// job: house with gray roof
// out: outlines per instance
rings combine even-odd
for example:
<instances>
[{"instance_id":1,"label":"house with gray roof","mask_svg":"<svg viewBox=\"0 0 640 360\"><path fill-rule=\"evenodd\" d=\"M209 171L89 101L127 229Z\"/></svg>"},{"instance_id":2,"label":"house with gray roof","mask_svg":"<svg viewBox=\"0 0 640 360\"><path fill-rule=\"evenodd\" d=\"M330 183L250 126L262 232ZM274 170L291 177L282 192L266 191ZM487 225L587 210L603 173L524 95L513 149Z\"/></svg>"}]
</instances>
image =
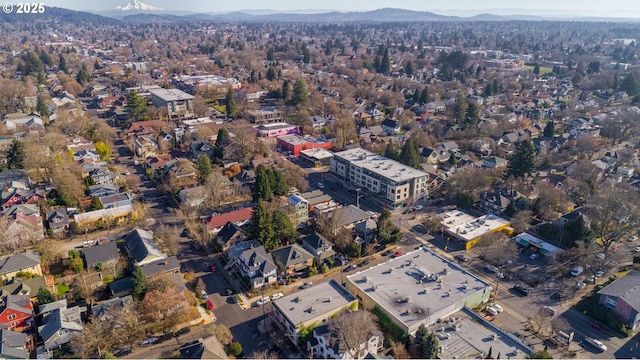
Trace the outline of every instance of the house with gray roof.
<instances>
[{"instance_id":1,"label":"house with gray roof","mask_svg":"<svg viewBox=\"0 0 640 360\"><path fill-rule=\"evenodd\" d=\"M128 205L132 205L133 201L133 197L131 193L125 192L124 193L120 193L112 195L101 197L99 199L103 206L103 209L109 209Z\"/></svg>"},{"instance_id":2,"label":"house with gray roof","mask_svg":"<svg viewBox=\"0 0 640 360\"><path fill-rule=\"evenodd\" d=\"M266 284L271 284L276 282L277 274L277 268L271 257L266 251L264 247L260 245L255 241L250 241L239 243L230 249L229 253L234 259L233 263L238 265L242 274L246 276L250 279L253 288L259 288Z\"/></svg>"},{"instance_id":3,"label":"house with gray roof","mask_svg":"<svg viewBox=\"0 0 640 360\"><path fill-rule=\"evenodd\" d=\"M290 274L306 270L310 266L312 265L314 256L303 248L303 247L297 244L293 244L293 245L282 247L271 252L271 254L276 264L280 270Z\"/></svg>"},{"instance_id":4,"label":"house with gray roof","mask_svg":"<svg viewBox=\"0 0 640 360\"><path fill-rule=\"evenodd\" d=\"M170 256L163 259L160 259L146 264L141 267L145 275L148 279L164 274L180 274L180 264L176 256Z\"/></svg>"},{"instance_id":5,"label":"house with gray roof","mask_svg":"<svg viewBox=\"0 0 640 360\"><path fill-rule=\"evenodd\" d=\"M631 329L636 330L640 328L640 271L630 271L625 275L618 279L599 291L599 303L611 311L617 318Z\"/></svg>"},{"instance_id":6,"label":"house with gray roof","mask_svg":"<svg viewBox=\"0 0 640 360\"><path fill-rule=\"evenodd\" d=\"M335 251L333 249L333 243L328 240L323 236L316 232L307 235L302 238L302 246L310 253L316 257L318 263L322 263L325 259L333 257L335 255Z\"/></svg>"},{"instance_id":7,"label":"house with gray roof","mask_svg":"<svg viewBox=\"0 0 640 360\"><path fill-rule=\"evenodd\" d=\"M369 213L356 207L355 205L349 205L344 207L336 209L335 211L331 213L331 217L335 219L334 224L334 233L337 233L337 230L344 227L348 228L352 228L357 223L368 220L371 216Z\"/></svg>"},{"instance_id":8,"label":"house with gray roof","mask_svg":"<svg viewBox=\"0 0 640 360\"><path fill-rule=\"evenodd\" d=\"M26 341L27 337L25 334L8 330L0 330L0 358L5 359L29 359L29 353L26 347Z\"/></svg>"},{"instance_id":9,"label":"house with gray roof","mask_svg":"<svg viewBox=\"0 0 640 360\"><path fill-rule=\"evenodd\" d=\"M149 231L141 229L134 229L125 236L125 247L129 256L135 265L140 266L168 257L160 249L153 237L153 233Z\"/></svg>"},{"instance_id":10,"label":"house with gray roof","mask_svg":"<svg viewBox=\"0 0 640 360\"><path fill-rule=\"evenodd\" d=\"M107 196L114 195L119 193L119 186L114 184L98 184L89 186L88 191L88 195L91 197L102 197Z\"/></svg>"},{"instance_id":11,"label":"house with gray roof","mask_svg":"<svg viewBox=\"0 0 640 360\"><path fill-rule=\"evenodd\" d=\"M43 324L37 329L44 343L43 345L45 350L53 350L71 342L74 338L82 332L83 328L80 307L76 306L69 308L59 308L52 311L43 317Z\"/></svg>"},{"instance_id":12,"label":"house with gray roof","mask_svg":"<svg viewBox=\"0 0 640 360\"><path fill-rule=\"evenodd\" d=\"M66 231L69 227L69 219L68 214L65 208L58 208L52 210L47 213L47 221L49 228L50 232L56 233Z\"/></svg>"},{"instance_id":13,"label":"house with gray roof","mask_svg":"<svg viewBox=\"0 0 640 360\"><path fill-rule=\"evenodd\" d=\"M108 284L109 289L113 297L124 297L132 294L132 290L133 286L132 284L131 277L127 277L122 279L116 280Z\"/></svg>"},{"instance_id":14,"label":"house with gray roof","mask_svg":"<svg viewBox=\"0 0 640 360\"><path fill-rule=\"evenodd\" d=\"M102 320L100 321L106 320L114 316L115 316L114 312L124 308L128 305L133 303L133 299L131 295L127 296L108 300L92 306L90 310L92 318Z\"/></svg>"},{"instance_id":15,"label":"house with gray roof","mask_svg":"<svg viewBox=\"0 0 640 360\"><path fill-rule=\"evenodd\" d=\"M47 284L46 278L42 276L31 278L19 278L17 277L12 281L1 287L0 288L0 296L11 295L25 295L31 297L35 297L37 294L40 288L48 289Z\"/></svg>"},{"instance_id":16,"label":"house with gray roof","mask_svg":"<svg viewBox=\"0 0 640 360\"><path fill-rule=\"evenodd\" d=\"M27 251L27 252L13 255L6 257L0 259L0 276L4 284L14 280L18 272L27 272L43 276L40 257L36 252Z\"/></svg>"},{"instance_id":17,"label":"house with gray roof","mask_svg":"<svg viewBox=\"0 0 640 360\"><path fill-rule=\"evenodd\" d=\"M108 265L109 264L116 264L120 257L120 254L117 245L115 241L109 241L109 242L95 246L86 248L83 248L82 252L84 256L86 267L88 269L95 269L98 264Z\"/></svg>"}]
</instances>

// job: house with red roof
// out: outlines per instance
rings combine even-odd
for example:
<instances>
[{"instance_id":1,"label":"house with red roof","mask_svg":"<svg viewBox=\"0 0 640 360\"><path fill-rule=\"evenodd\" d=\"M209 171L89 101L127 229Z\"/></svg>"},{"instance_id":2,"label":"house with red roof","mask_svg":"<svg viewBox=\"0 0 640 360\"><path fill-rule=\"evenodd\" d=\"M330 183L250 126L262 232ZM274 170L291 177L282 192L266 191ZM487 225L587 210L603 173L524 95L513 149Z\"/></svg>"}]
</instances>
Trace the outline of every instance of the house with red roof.
<instances>
[{"instance_id":1,"label":"house with red roof","mask_svg":"<svg viewBox=\"0 0 640 360\"><path fill-rule=\"evenodd\" d=\"M209 232L214 233L218 233L224 226L228 221L238 226L242 226L249 222L251 218L253 213L253 209L249 207L240 209L225 213L220 214L216 214L212 216L207 221L207 227Z\"/></svg>"},{"instance_id":2,"label":"house with red roof","mask_svg":"<svg viewBox=\"0 0 640 360\"><path fill-rule=\"evenodd\" d=\"M34 309L33 304L27 295L6 295L0 301L0 328L18 332L22 332L32 327L34 320Z\"/></svg>"}]
</instances>

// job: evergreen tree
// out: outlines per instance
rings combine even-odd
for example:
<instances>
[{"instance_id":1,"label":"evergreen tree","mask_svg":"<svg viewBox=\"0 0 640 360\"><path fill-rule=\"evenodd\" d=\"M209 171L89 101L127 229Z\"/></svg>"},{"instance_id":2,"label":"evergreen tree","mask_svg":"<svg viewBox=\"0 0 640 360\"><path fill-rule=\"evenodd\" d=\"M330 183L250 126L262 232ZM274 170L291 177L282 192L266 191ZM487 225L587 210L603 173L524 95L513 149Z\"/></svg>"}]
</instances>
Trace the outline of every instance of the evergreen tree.
<instances>
[{"instance_id":1,"label":"evergreen tree","mask_svg":"<svg viewBox=\"0 0 640 360\"><path fill-rule=\"evenodd\" d=\"M408 76L412 76L414 72L413 65L411 61L407 61L406 65L404 70L406 75Z\"/></svg>"},{"instance_id":2,"label":"evergreen tree","mask_svg":"<svg viewBox=\"0 0 640 360\"><path fill-rule=\"evenodd\" d=\"M126 112L130 114L136 122L142 120L148 116L148 109L147 100L143 97L139 95L136 91L132 91L127 97L127 101Z\"/></svg>"},{"instance_id":3,"label":"evergreen tree","mask_svg":"<svg viewBox=\"0 0 640 360\"><path fill-rule=\"evenodd\" d=\"M37 99L36 110L40 115L42 117L46 119L48 119L50 115L50 112L48 107L46 103L42 97L38 95Z\"/></svg>"},{"instance_id":4,"label":"evergreen tree","mask_svg":"<svg viewBox=\"0 0 640 360\"><path fill-rule=\"evenodd\" d=\"M42 305L56 301L53 295L48 289L44 287L40 287L37 294L36 299L36 301L38 305Z\"/></svg>"},{"instance_id":5,"label":"evergreen tree","mask_svg":"<svg viewBox=\"0 0 640 360\"><path fill-rule=\"evenodd\" d=\"M59 62L58 66L59 70L63 71L64 73L68 74L68 69L65 58L64 58L62 54L59 54Z\"/></svg>"},{"instance_id":6,"label":"evergreen tree","mask_svg":"<svg viewBox=\"0 0 640 360\"><path fill-rule=\"evenodd\" d=\"M228 131L225 127L223 127L219 129L216 139L215 144L216 146L221 147L225 145L229 139L230 137Z\"/></svg>"},{"instance_id":7,"label":"evergreen tree","mask_svg":"<svg viewBox=\"0 0 640 360\"><path fill-rule=\"evenodd\" d=\"M276 210L273 214L273 220L272 220L275 239L278 239L281 245L294 242L296 235L296 231L289 217L286 213L281 210Z\"/></svg>"},{"instance_id":8,"label":"evergreen tree","mask_svg":"<svg viewBox=\"0 0 640 360\"><path fill-rule=\"evenodd\" d=\"M266 76L267 80L272 81L276 80L277 76L275 69L273 67L269 67L269 68L267 71Z\"/></svg>"},{"instance_id":9,"label":"evergreen tree","mask_svg":"<svg viewBox=\"0 0 640 360\"><path fill-rule=\"evenodd\" d=\"M306 47L303 47L303 63L308 64L310 63L310 56L309 51Z\"/></svg>"},{"instance_id":10,"label":"evergreen tree","mask_svg":"<svg viewBox=\"0 0 640 360\"><path fill-rule=\"evenodd\" d=\"M398 158L398 161L406 165L417 169L420 168L420 156L418 147L415 141L411 136L405 142Z\"/></svg>"},{"instance_id":11,"label":"evergreen tree","mask_svg":"<svg viewBox=\"0 0 640 360\"><path fill-rule=\"evenodd\" d=\"M284 174L280 171L274 168L273 173L272 184L271 182L273 194L276 196L282 196L287 195L289 191L289 187L287 185Z\"/></svg>"},{"instance_id":12,"label":"evergreen tree","mask_svg":"<svg viewBox=\"0 0 640 360\"><path fill-rule=\"evenodd\" d=\"M534 74L539 75L540 73L540 69L539 65L536 64L534 67L533 72Z\"/></svg>"},{"instance_id":13,"label":"evergreen tree","mask_svg":"<svg viewBox=\"0 0 640 360\"><path fill-rule=\"evenodd\" d=\"M248 231L250 238L258 241L268 251L275 249L278 243L273 226L273 220L264 203L259 200L254 208L250 225Z\"/></svg>"},{"instance_id":14,"label":"evergreen tree","mask_svg":"<svg viewBox=\"0 0 640 360\"><path fill-rule=\"evenodd\" d=\"M76 81L80 84L83 85L87 83L90 79L89 74L83 69L81 69L78 73L76 77Z\"/></svg>"},{"instance_id":15,"label":"evergreen tree","mask_svg":"<svg viewBox=\"0 0 640 360\"><path fill-rule=\"evenodd\" d=\"M491 359L492 357L492 347L491 345L488 353L486 357L486 358Z\"/></svg>"},{"instance_id":16,"label":"evergreen tree","mask_svg":"<svg viewBox=\"0 0 640 360\"><path fill-rule=\"evenodd\" d=\"M7 160L7 164L9 169L24 169L24 156L25 158L24 150L24 146L21 142L13 138L11 146L8 151L6 156Z\"/></svg>"},{"instance_id":17,"label":"evergreen tree","mask_svg":"<svg viewBox=\"0 0 640 360\"><path fill-rule=\"evenodd\" d=\"M459 123L460 123L465 119L467 108L467 104L468 106L466 99L462 93L459 93L456 99L456 101L453 108L453 112L454 120Z\"/></svg>"},{"instance_id":18,"label":"evergreen tree","mask_svg":"<svg viewBox=\"0 0 640 360\"><path fill-rule=\"evenodd\" d=\"M235 94L233 89L229 88L228 90L225 98L226 102L226 113L228 117L233 118L237 115L238 110L236 106L235 99Z\"/></svg>"},{"instance_id":19,"label":"evergreen tree","mask_svg":"<svg viewBox=\"0 0 640 360\"><path fill-rule=\"evenodd\" d=\"M294 83L293 93L291 100L291 105L295 106L298 105L303 105L307 103L308 99L307 87L303 80L299 79Z\"/></svg>"},{"instance_id":20,"label":"evergreen tree","mask_svg":"<svg viewBox=\"0 0 640 360\"><path fill-rule=\"evenodd\" d=\"M536 166L536 153L534 145L530 140L526 139L519 144L510 160L509 159L506 175L507 177L512 176L517 178L521 177L530 176L535 172Z\"/></svg>"},{"instance_id":21,"label":"evergreen tree","mask_svg":"<svg viewBox=\"0 0 640 360\"><path fill-rule=\"evenodd\" d=\"M454 153L451 153L449 158L447 162L452 165L456 165L457 163L457 159Z\"/></svg>"},{"instance_id":22,"label":"evergreen tree","mask_svg":"<svg viewBox=\"0 0 640 360\"><path fill-rule=\"evenodd\" d=\"M93 212L95 210L99 210L103 209L103 205L99 197L95 196L91 198L93 199L92 200L91 203L90 208Z\"/></svg>"},{"instance_id":23,"label":"evergreen tree","mask_svg":"<svg viewBox=\"0 0 640 360\"><path fill-rule=\"evenodd\" d=\"M389 141L385 150L384 156L390 159L396 160L398 157L398 152L394 145L393 141Z\"/></svg>"},{"instance_id":24,"label":"evergreen tree","mask_svg":"<svg viewBox=\"0 0 640 360\"><path fill-rule=\"evenodd\" d=\"M402 234L399 227L394 225L391 217L391 213L388 209L384 209L381 214L377 221L376 238L379 243L383 245L397 243L402 239Z\"/></svg>"},{"instance_id":25,"label":"evergreen tree","mask_svg":"<svg viewBox=\"0 0 640 360\"><path fill-rule=\"evenodd\" d=\"M619 90L619 80L620 76L618 72L619 71L616 71L613 78L613 88L614 92Z\"/></svg>"},{"instance_id":26,"label":"evergreen tree","mask_svg":"<svg viewBox=\"0 0 640 360\"><path fill-rule=\"evenodd\" d=\"M478 108L476 104L472 102L472 103L469 104L465 113L465 124L467 128L471 128L475 126L477 123L479 119L479 112Z\"/></svg>"},{"instance_id":27,"label":"evergreen tree","mask_svg":"<svg viewBox=\"0 0 640 360\"><path fill-rule=\"evenodd\" d=\"M553 138L555 133L555 126L554 121L549 121L546 125L543 131L543 135L544 137Z\"/></svg>"},{"instance_id":28,"label":"evergreen tree","mask_svg":"<svg viewBox=\"0 0 640 360\"><path fill-rule=\"evenodd\" d=\"M425 104L429 102L428 87L425 86L422 91L420 95L419 103L421 104Z\"/></svg>"},{"instance_id":29,"label":"evergreen tree","mask_svg":"<svg viewBox=\"0 0 640 360\"><path fill-rule=\"evenodd\" d=\"M282 88L282 98L285 102L288 101L291 96L291 93L290 84L288 80L284 80Z\"/></svg>"},{"instance_id":30,"label":"evergreen tree","mask_svg":"<svg viewBox=\"0 0 640 360\"><path fill-rule=\"evenodd\" d=\"M269 175L267 169L263 165L259 165L256 171L256 176L255 181L253 185L253 201L256 202L263 200L269 201L273 196L272 186Z\"/></svg>"},{"instance_id":31,"label":"evergreen tree","mask_svg":"<svg viewBox=\"0 0 640 360\"><path fill-rule=\"evenodd\" d=\"M425 339L422 345L422 350L421 354L423 358L428 359L437 359L439 351L439 343L437 338L434 333L430 333Z\"/></svg>"},{"instance_id":32,"label":"evergreen tree","mask_svg":"<svg viewBox=\"0 0 640 360\"><path fill-rule=\"evenodd\" d=\"M131 278L132 286L132 295L135 300L139 301L143 299L146 291L147 285L147 278L144 272L141 267L135 265L135 269L133 273Z\"/></svg>"},{"instance_id":33,"label":"evergreen tree","mask_svg":"<svg viewBox=\"0 0 640 360\"><path fill-rule=\"evenodd\" d=\"M385 46L384 50L384 54L381 61L380 66L380 71L378 72L384 73L388 73L390 69L390 64L389 51L387 47Z\"/></svg>"},{"instance_id":34,"label":"evergreen tree","mask_svg":"<svg viewBox=\"0 0 640 360\"><path fill-rule=\"evenodd\" d=\"M412 95L412 99L416 104L419 103L420 97L420 91L417 89L415 89Z\"/></svg>"},{"instance_id":35,"label":"evergreen tree","mask_svg":"<svg viewBox=\"0 0 640 360\"><path fill-rule=\"evenodd\" d=\"M200 175L200 180L203 182L212 171L212 166L210 158L206 155L204 154L200 154L196 162L196 166L195 166L198 171Z\"/></svg>"},{"instance_id":36,"label":"evergreen tree","mask_svg":"<svg viewBox=\"0 0 640 360\"><path fill-rule=\"evenodd\" d=\"M640 93L640 84L637 79L634 73L633 72L631 73L625 77L620 85L620 89L621 91L625 91L629 96L634 96Z\"/></svg>"}]
</instances>

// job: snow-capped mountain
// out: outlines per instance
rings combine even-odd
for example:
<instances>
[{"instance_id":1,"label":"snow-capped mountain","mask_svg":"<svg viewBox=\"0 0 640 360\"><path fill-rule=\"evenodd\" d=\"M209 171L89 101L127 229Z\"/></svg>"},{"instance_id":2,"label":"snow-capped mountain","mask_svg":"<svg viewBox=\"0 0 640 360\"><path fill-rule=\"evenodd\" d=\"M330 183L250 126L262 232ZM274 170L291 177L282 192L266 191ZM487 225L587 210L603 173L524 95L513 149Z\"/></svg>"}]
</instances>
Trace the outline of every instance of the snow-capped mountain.
<instances>
[{"instance_id":1,"label":"snow-capped mountain","mask_svg":"<svg viewBox=\"0 0 640 360\"><path fill-rule=\"evenodd\" d=\"M155 11L161 11L164 9L156 7L143 3L139 0L131 0L127 5L123 6L116 6L115 9L118 10L127 11L134 10Z\"/></svg>"}]
</instances>

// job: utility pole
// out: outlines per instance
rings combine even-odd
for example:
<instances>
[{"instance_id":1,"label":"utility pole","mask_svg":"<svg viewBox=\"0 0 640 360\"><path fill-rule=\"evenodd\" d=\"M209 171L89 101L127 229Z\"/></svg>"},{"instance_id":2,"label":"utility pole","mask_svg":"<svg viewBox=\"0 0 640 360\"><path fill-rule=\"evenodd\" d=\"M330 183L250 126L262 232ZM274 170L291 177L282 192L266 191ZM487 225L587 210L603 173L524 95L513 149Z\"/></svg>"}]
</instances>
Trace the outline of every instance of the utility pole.
<instances>
[{"instance_id":1,"label":"utility pole","mask_svg":"<svg viewBox=\"0 0 640 360\"><path fill-rule=\"evenodd\" d=\"M361 188L357 188L356 191L356 205L359 210L359 202L360 196L359 194L361 190Z\"/></svg>"}]
</instances>

